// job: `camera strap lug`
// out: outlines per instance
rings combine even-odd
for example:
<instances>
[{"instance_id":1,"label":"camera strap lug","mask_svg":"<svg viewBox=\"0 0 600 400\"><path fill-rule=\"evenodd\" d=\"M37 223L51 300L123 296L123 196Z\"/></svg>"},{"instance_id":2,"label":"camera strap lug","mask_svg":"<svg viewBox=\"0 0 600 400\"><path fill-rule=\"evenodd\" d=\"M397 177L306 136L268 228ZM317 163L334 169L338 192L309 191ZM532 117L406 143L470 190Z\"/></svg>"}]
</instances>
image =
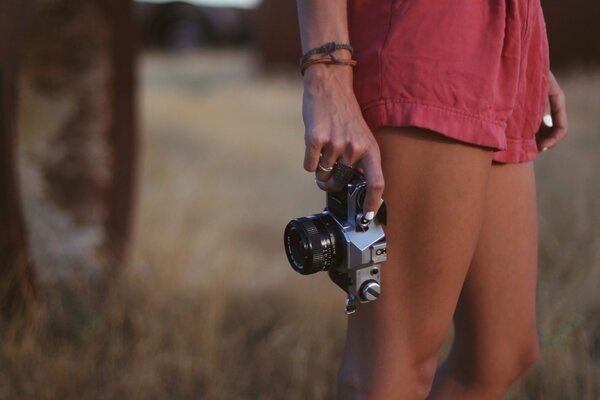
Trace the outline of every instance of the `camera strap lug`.
<instances>
[{"instance_id":1,"label":"camera strap lug","mask_svg":"<svg viewBox=\"0 0 600 400\"><path fill-rule=\"evenodd\" d=\"M354 314L356 311L355 299L354 295L350 294L348 294L348 296L345 301L345 314L348 315Z\"/></svg>"},{"instance_id":2,"label":"camera strap lug","mask_svg":"<svg viewBox=\"0 0 600 400\"><path fill-rule=\"evenodd\" d=\"M369 226L372 220L368 220L365 218L363 213L359 213L356 217L355 223L356 229L357 231L361 231L365 232L369 230Z\"/></svg>"}]
</instances>

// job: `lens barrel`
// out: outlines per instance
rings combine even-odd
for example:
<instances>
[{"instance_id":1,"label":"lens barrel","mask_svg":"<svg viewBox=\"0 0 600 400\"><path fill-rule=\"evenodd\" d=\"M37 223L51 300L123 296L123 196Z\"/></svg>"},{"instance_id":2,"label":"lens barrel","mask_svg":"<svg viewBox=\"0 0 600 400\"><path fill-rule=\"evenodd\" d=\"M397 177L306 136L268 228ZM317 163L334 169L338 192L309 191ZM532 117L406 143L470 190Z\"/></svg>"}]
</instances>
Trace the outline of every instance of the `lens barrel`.
<instances>
[{"instance_id":1,"label":"lens barrel","mask_svg":"<svg viewBox=\"0 0 600 400\"><path fill-rule=\"evenodd\" d=\"M284 231L284 245L287 257L293 269L301 274L306 275L315 273L321 271L326 271L339 266L342 254L342 243L340 233L340 229L334 220L330 215L323 213L304 217L297 218L289 222Z\"/></svg>"}]
</instances>

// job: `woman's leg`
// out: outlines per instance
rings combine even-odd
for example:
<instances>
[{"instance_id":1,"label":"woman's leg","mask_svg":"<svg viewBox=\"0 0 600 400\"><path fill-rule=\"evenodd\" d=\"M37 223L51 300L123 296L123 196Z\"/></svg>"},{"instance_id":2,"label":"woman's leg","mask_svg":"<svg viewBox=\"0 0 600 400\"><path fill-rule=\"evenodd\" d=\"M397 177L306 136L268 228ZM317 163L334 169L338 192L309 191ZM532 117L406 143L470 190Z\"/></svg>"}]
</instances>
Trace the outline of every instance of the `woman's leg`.
<instances>
[{"instance_id":1,"label":"woman's leg","mask_svg":"<svg viewBox=\"0 0 600 400\"><path fill-rule=\"evenodd\" d=\"M345 349L338 377L338 397L345 400L360 399L424 399L429 391L436 366L436 354L449 328L461 288L475 249L481 225L488 178L491 162L491 151L450 140L428 131L415 128L385 128L376 133L381 153L385 184L384 198L388 205L388 223L386 230L388 245L388 261L382 266L382 294L377 301L359 306L357 312L349 317Z\"/></svg>"},{"instance_id":2,"label":"woman's leg","mask_svg":"<svg viewBox=\"0 0 600 400\"><path fill-rule=\"evenodd\" d=\"M439 369L430 399L500 399L510 384L534 362L538 352L535 309L537 257L537 226L535 181L532 162L520 164L494 165L491 170L483 225L476 251L462 290L455 315L455 342L448 358Z\"/></svg>"}]
</instances>

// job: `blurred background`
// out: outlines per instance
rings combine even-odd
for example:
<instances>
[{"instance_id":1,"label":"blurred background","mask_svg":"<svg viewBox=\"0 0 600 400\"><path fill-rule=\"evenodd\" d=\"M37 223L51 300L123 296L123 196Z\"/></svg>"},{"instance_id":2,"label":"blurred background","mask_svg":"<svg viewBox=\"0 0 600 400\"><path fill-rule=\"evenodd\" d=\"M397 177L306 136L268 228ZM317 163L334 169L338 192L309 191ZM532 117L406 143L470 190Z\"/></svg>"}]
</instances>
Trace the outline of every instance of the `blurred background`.
<instances>
[{"instance_id":1,"label":"blurred background","mask_svg":"<svg viewBox=\"0 0 600 400\"><path fill-rule=\"evenodd\" d=\"M304 277L292 272L283 252L282 231L291 218L321 211L324 197L302 166L304 144L301 111L302 84L297 64L300 53L295 2L276 0L206 0L194 2L133 2L122 0L3 0L0 6L0 340L0 399L333 399L336 371L343 344L346 318L343 312L344 294L323 275ZM536 162L540 219L539 328L542 354L534 367L512 387L507 399L600 399L600 157L600 6L592 0L543 0L550 40L552 68L566 93L571 134L558 149L542 154Z\"/></svg>"}]
</instances>

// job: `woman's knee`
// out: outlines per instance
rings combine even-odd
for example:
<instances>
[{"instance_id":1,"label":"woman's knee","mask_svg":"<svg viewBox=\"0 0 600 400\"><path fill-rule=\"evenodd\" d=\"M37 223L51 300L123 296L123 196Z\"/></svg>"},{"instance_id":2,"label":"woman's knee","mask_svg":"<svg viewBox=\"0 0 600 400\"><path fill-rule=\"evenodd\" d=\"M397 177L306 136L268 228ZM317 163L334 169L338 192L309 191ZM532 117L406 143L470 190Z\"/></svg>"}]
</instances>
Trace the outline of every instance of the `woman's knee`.
<instances>
[{"instance_id":1,"label":"woman's knee","mask_svg":"<svg viewBox=\"0 0 600 400\"><path fill-rule=\"evenodd\" d=\"M537 337L534 339L532 339L517 350L514 358L513 365L514 380L526 372L530 367L534 365L538 358L540 352L539 343Z\"/></svg>"},{"instance_id":2,"label":"woman's knee","mask_svg":"<svg viewBox=\"0 0 600 400\"><path fill-rule=\"evenodd\" d=\"M522 375L534 364L538 357L539 353L539 345L537 337L535 337L511 346L498 346L489 350L485 351L474 349L479 354L466 358L461 358L460 362L464 363L464 365L456 365L454 370L461 371L460 380L468 384L474 384L480 386L490 386L507 387Z\"/></svg>"},{"instance_id":3,"label":"woman's knee","mask_svg":"<svg viewBox=\"0 0 600 400\"><path fill-rule=\"evenodd\" d=\"M343 366L340 370L337 383L338 399L355 400L384 399L388 398L401 399L425 399L431 388L437 365L437 356L434 355L425 359L411 359L407 357L402 358L394 367L382 367L376 370L361 370L361 366Z\"/></svg>"},{"instance_id":4,"label":"woman's knee","mask_svg":"<svg viewBox=\"0 0 600 400\"><path fill-rule=\"evenodd\" d=\"M486 380L494 379L494 376L503 378L505 384L509 385L522 375L534 364L538 357L539 353L539 344L536 336L535 337L516 345L510 350L498 355L499 363L489 362L489 365Z\"/></svg>"}]
</instances>

